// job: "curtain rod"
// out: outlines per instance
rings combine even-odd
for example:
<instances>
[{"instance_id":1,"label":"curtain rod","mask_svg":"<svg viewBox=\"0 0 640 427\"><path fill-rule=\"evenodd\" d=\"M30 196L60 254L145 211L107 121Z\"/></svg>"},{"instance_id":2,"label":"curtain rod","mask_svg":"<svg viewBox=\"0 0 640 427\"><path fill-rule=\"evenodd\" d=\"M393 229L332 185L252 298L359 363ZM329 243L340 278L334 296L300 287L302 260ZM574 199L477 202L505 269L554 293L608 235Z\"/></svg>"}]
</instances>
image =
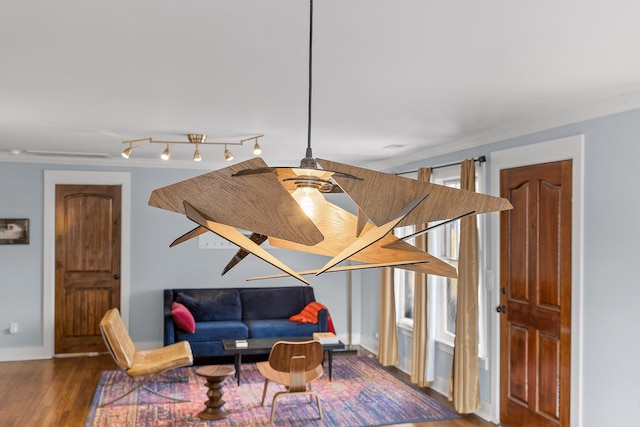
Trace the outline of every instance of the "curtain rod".
<instances>
[{"instance_id":1,"label":"curtain rod","mask_svg":"<svg viewBox=\"0 0 640 427\"><path fill-rule=\"evenodd\" d=\"M463 162L459 161L461 162L456 162L447 164L428 167L426 168L436 169L448 167L458 165L459 165ZM486 162L486 156L482 155L477 158L473 158L474 162L478 162L481 164L485 162ZM407 171L395 173L395 175L400 175L414 173L418 172L418 170L410 170L412 171Z\"/></svg>"}]
</instances>

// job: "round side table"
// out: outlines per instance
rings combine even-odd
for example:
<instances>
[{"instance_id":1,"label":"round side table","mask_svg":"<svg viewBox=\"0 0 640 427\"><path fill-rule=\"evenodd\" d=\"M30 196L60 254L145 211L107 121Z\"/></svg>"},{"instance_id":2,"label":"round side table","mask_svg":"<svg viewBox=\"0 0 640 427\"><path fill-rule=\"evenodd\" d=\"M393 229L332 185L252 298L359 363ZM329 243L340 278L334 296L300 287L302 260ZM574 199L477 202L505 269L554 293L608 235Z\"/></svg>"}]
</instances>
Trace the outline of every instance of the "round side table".
<instances>
[{"instance_id":1,"label":"round side table","mask_svg":"<svg viewBox=\"0 0 640 427\"><path fill-rule=\"evenodd\" d=\"M199 367L196 371L196 375L206 378L205 386L209 389L207 390L208 401L204 402L206 407L204 410L197 414L199 418L207 420L217 420L229 417L229 413L224 408L225 401L221 399L223 395L222 387L222 383L226 377L235 374L235 368L227 366L214 366Z\"/></svg>"}]
</instances>

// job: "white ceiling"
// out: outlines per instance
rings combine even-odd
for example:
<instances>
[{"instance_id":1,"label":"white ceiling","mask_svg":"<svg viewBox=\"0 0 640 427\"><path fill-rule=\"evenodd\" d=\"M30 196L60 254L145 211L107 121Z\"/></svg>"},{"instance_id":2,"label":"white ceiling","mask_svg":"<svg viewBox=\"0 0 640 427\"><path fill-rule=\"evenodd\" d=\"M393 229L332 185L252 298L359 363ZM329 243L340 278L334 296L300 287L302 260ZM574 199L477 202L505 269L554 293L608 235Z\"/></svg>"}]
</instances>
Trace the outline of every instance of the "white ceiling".
<instances>
[{"instance_id":1,"label":"white ceiling","mask_svg":"<svg viewBox=\"0 0 640 427\"><path fill-rule=\"evenodd\" d=\"M547 127L640 107L640 3L636 0L522 0L316 0L314 5L312 146L314 156L362 166L381 168ZM262 133L263 158L272 166L297 165L306 148L309 0L113 0L98 2L82 0L3 0L0 5L0 156L24 159L26 150L39 150L109 154L111 163L122 164L122 140L147 137L186 141L187 133L207 133L210 140L234 140ZM164 146L142 143L131 159L157 159ZM201 149L207 167L223 167L221 146ZM192 158L190 147L175 147L170 161ZM251 147L231 147L238 162L252 157Z\"/></svg>"}]
</instances>

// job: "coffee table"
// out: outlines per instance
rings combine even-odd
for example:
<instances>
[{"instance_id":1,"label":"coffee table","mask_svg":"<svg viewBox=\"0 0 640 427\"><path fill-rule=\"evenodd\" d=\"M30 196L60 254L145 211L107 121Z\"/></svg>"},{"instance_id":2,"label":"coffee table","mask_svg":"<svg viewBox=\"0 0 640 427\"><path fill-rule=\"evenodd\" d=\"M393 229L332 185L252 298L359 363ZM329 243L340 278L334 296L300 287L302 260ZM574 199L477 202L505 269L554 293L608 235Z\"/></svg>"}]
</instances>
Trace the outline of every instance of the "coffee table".
<instances>
[{"instance_id":1,"label":"coffee table","mask_svg":"<svg viewBox=\"0 0 640 427\"><path fill-rule=\"evenodd\" d=\"M279 341L286 341L295 342L312 340L312 337L275 337L271 338L266 338L246 339L247 347L236 347L236 339L230 340L223 340L222 342L225 354L234 355L235 372L237 380L237 384L240 385L241 375L242 355L251 354L268 354L275 343ZM323 350L327 356L329 371L329 379L331 382L332 376L332 366L333 350L345 350L345 344L340 341L338 343L322 344Z\"/></svg>"}]
</instances>

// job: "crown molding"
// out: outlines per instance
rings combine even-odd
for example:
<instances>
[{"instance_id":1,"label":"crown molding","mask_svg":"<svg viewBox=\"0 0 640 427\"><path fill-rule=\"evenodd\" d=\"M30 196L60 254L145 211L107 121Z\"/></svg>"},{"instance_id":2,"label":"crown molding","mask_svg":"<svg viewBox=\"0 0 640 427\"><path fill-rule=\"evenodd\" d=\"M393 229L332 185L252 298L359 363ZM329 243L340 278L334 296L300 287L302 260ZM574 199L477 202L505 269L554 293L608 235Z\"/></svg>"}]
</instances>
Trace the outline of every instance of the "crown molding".
<instances>
[{"instance_id":1,"label":"crown molding","mask_svg":"<svg viewBox=\"0 0 640 427\"><path fill-rule=\"evenodd\" d=\"M114 158L68 157L60 156L34 156L26 154L12 154L0 153L0 162L42 164L87 166L129 168L150 168L173 169L214 170L230 165L228 162L215 162L207 161L195 162L191 160L172 160L168 161L149 159L125 159L120 157Z\"/></svg>"},{"instance_id":2,"label":"crown molding","mask_svg":"<svg viewBox=\"0 0 640 427\"><path fill-rule=\"evenodd\" d=\"M370 162L360 166L375 170L386 171L423 160L479 147L493 143L562 126L586 121L633 110L640 109L640 91L621 95L597 102L545 116L514 124L509 124L471 135L461 139L441 143L436 146L397 156L378 161ZM11 162L45 164L131 168L152 168L206 170L217 170L230 164L226 162L213 162L209 161L195 162L188 160L175 160L167 161L148 159L124 159L119 156L111 158L97 158L46 156L36 156L25 154L12 154L8 153L0 153L0 162Z\"/></svg>"}]
</instances>

